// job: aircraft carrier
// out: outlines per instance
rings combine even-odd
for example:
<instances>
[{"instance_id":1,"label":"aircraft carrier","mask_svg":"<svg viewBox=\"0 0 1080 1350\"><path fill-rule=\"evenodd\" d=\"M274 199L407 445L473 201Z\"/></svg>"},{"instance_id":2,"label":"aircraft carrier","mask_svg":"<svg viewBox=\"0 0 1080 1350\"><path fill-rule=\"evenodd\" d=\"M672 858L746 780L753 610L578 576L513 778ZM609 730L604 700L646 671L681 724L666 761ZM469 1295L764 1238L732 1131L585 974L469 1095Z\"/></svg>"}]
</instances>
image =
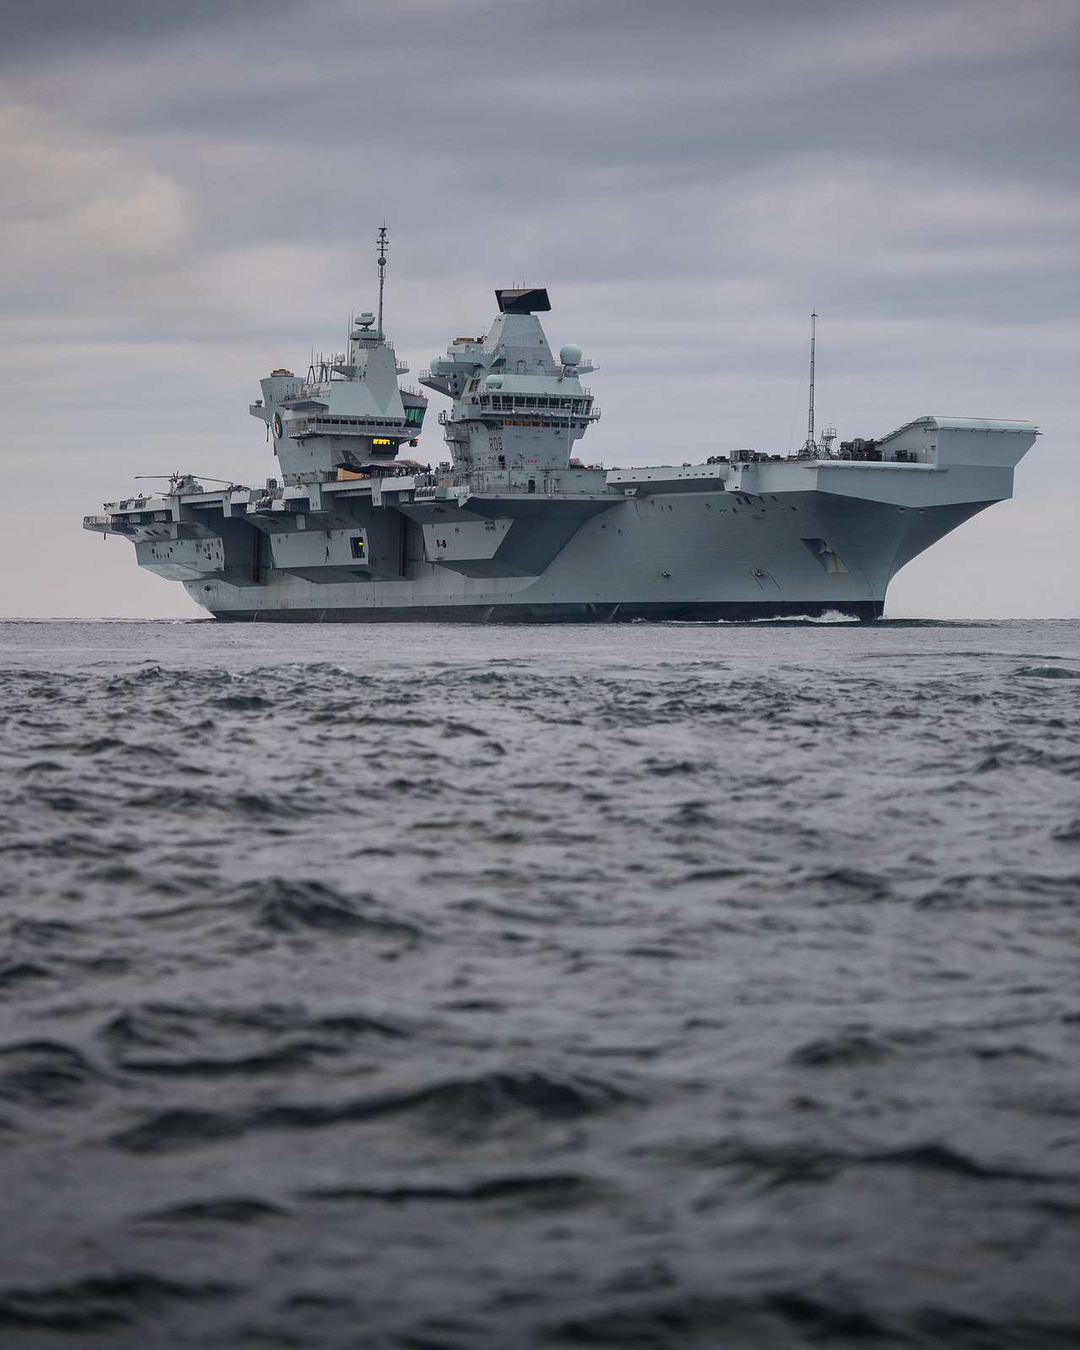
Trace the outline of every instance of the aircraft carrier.
<instances>
[{"instance_id":1,"label":"aircraft carrier","mask_svg":"<svg viewBox=\"0 0 1080 1350\"><path fill-rule=\"evenodd\" d=\"M1012 494L1014 468L1040 433L1030 421L922 416L881 437L837 443L835 430L814 435L812 338L808 437L797 453L714 452L701 463L607 469L581 462L574 449L601 411L583 380L595 370L572 342L553 353L537 315L551 309L544 288L497 289L498 312L487 334L455 338L418 381L450 402L438 416L449 456L434 469L414 457L429 403L424 394L399 382L407 370L382 330L387 231L378 237L379 304L352 323L346 351L314 358L304 377L280 368L261 380L262 397L250 406L272 444L279 471L257 488L176 472L162 490L134 493L83 519L84 529L131 540L139 566L184 586L191 598L221 621L335 621L608 622L640 619L732 620L837 614L867 620L882 616L888 582L906 563L975 514Z\"/></svg>"}]
</instances>

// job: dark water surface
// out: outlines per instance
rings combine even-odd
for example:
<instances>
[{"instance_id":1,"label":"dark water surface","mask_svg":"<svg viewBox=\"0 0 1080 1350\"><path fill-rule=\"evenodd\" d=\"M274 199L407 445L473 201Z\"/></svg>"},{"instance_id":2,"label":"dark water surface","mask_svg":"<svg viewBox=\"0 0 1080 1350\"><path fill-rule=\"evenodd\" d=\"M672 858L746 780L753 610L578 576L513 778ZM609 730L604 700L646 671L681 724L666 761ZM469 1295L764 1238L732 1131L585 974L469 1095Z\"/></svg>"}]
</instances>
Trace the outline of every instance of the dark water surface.
<instances>
[{"instance_id":1,"label":"dark water surface","mask_svg":"<svg viewBox=\"0 0 1080 1350\"><path fill-rule=\"evenodd\" d=\"M0 624L0 1346L9 1347L492 1347L1076 1347L1080 1327L1080 623L680 626L577 628L296 627L61 622Z\"/></svg>"}]
</instances>

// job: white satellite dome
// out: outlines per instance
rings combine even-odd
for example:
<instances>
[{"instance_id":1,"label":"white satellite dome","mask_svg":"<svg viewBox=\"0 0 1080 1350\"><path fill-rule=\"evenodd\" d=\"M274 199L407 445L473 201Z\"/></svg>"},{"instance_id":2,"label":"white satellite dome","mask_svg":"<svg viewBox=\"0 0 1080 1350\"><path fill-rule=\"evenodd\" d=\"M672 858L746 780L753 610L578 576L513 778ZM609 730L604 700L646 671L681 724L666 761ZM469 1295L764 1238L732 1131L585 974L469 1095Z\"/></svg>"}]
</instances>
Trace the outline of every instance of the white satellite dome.
<instances>
[{"instance_id":1,"label":"white satellite dome","mask_svg":"<svg viewBox=\"0 0 1080 1350\"><path fill-rule=\"evenodd\" d=\"M561 363L566 366L575 366L580 364L582 359L582 353L581 349L578 345L571 343L567 343L560 348L559 357Z\"/></svg>"}]
</instances>

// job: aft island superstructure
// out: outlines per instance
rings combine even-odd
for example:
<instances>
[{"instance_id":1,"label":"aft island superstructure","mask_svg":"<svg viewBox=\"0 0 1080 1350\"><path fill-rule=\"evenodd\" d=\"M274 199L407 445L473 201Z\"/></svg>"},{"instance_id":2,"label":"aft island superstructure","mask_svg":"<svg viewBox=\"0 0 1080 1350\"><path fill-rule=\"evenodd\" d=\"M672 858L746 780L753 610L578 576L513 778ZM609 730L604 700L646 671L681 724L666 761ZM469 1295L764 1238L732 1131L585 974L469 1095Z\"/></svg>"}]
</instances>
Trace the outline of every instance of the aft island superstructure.
<instances>
[{"instance_id":1,"label":"aft island superstructure","mask_svg":"<svg viewBox=\"0 0 1080 1350\"><path fill-rule=\"evenodd\" d=\"M1013 470L1039 433L1029 421L923 416L880 439L834 443L835 432L814 438L812 411L807 442L797 454L717 453L696 464L614 470L581 464L574 448L601 412L583 379L595 369L570 342L553 354L538 316L551 307L544 288L497 289L498 314L485 335L456 338L418 379L451 403L439 416L450 457L433 469L413 457L429 402L423 393L399 383L406 369L382 331L386 235L379 234L379 306L355 320L346 351L313 360L305 378L279 368L261 381L262 398L249 409L268 429L280 470L261 487L204 483L178 472L164 489L109 503L83 527L132 540L140 566L183 585L192 599L219 619L281 621L623 621L637 619L743 619L838 613L865 620L881 616L889 580L902 566L977 512L1012 495Z\"/></svg>"}]
</instances>

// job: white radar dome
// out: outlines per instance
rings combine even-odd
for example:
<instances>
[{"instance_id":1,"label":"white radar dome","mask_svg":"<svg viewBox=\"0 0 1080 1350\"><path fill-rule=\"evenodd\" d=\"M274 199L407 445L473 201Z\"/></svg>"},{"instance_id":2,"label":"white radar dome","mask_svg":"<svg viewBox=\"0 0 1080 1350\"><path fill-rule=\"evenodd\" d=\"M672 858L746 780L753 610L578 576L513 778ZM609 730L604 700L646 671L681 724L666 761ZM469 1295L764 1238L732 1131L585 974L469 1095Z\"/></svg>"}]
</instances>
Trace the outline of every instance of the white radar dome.
<instances>
[{"instance_id":1,"label":"white radar dome","mask_svg":"<svg viewBox=\"0 0 1080 1350\"><path fill-rule=\"evenodd\" d=\"M503 376L496 374L491 374L486 377L485 382L486 388L494 390L501 389L503 382Z\"/></svg>"},{"instance_id":2,"label":"white radar dome","mask_svg":"<svg viewBox=\"0 0 1080 1350\"><path fill-rule=\"evenodd\" d=\"M357 322L363 326L370 326L374 321L374 314L369 311L363 311L358 317Z\"/></svg>"},{"instance_id":3,"label":"white radar dome","mask_svg":"<svg viewBox=\"0 0 1080 1350\"><path fill-rule=\"evenodd\" d=\"M580 347L575 344L569 343L564 345L560 348L559 355L560 362L566 366L575 366L581 363L582 357L582 352Z\"/></svg>"}]
</instances>

